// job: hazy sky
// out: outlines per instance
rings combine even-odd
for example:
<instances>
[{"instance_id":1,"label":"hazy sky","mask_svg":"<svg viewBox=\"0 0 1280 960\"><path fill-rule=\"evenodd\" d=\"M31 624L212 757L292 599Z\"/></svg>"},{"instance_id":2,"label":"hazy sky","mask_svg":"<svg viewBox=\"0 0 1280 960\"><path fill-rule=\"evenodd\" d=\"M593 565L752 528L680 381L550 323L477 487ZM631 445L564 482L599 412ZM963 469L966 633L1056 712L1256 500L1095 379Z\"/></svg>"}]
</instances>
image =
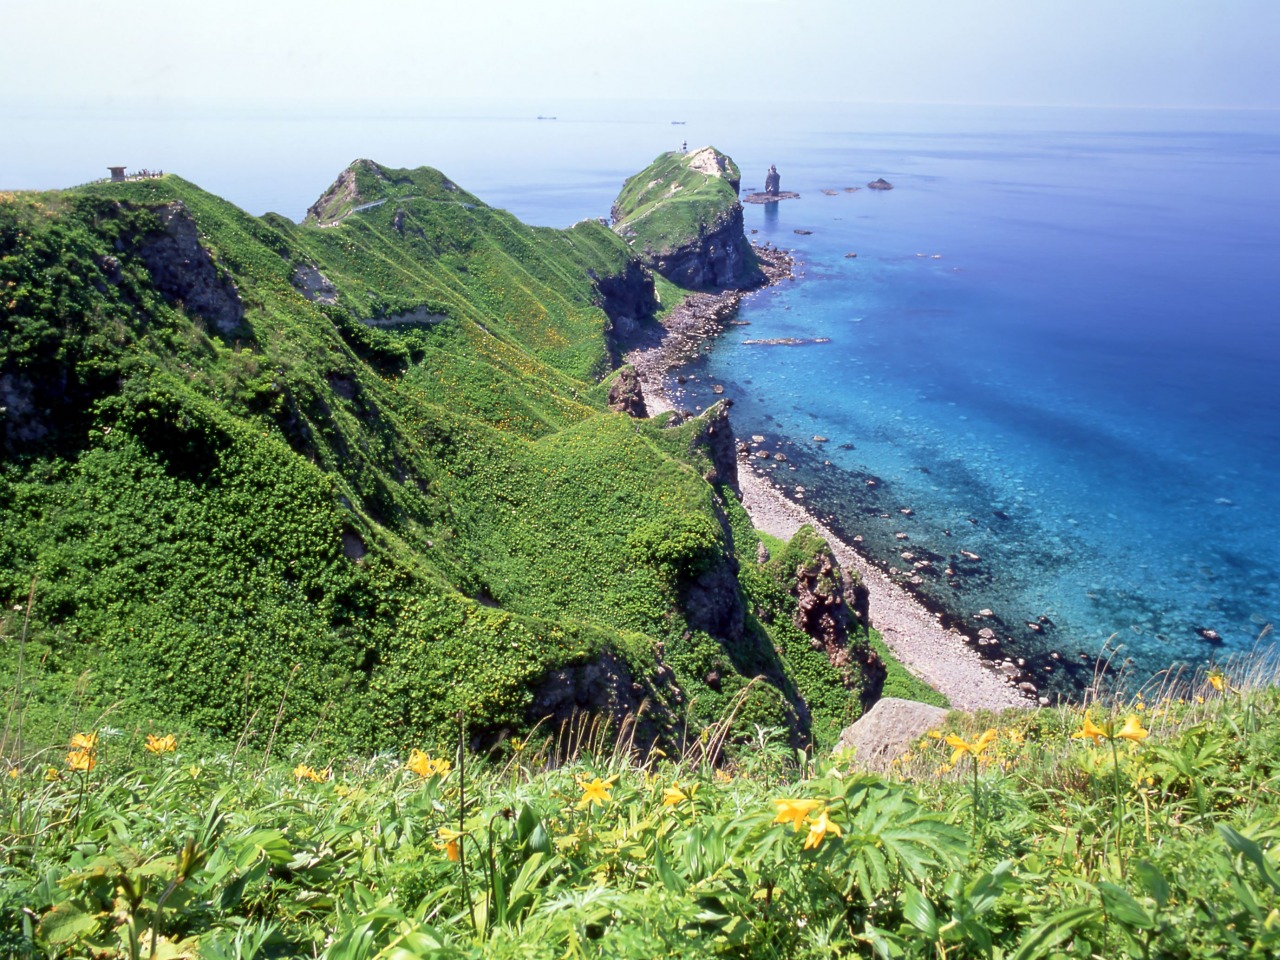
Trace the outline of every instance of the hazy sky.
<instances>
[{"instance_id":1,"label":"hazy sky","mask_svg":"<svg viewBox=\"0 0 1280 960\"><path fill-rule=\"evenodd\" d=\"M0 0L5 53L0 62L0 103L68 103L94 108L144 100L217 100L231 104L319 101L390 106L461 97L808 100L1129 106L1280 107L1280 74L1274 57L1280 41L1280 0L637 0L625 3L614 0L418 0L220 0Z\"/></svg>"}]
</instances>

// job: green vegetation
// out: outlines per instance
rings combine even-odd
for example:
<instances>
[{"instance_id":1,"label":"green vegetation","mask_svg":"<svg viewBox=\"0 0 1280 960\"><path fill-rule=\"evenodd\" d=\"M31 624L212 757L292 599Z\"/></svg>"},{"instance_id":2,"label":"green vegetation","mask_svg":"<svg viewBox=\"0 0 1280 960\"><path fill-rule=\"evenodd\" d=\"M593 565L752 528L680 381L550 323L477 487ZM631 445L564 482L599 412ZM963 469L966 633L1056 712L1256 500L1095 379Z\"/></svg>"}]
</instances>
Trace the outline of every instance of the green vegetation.
<instances>
[{"instance_id":1,"label":"green vegetation","mask_svg":"<svg viewBox=\"0 0 1280 960\"><path fill-rule=\"evenodd\" d=\"M1258 689L1220 672L1158 700L1023 712L987 723L961 715L921 740L885 777L856 771L846 758L817 758L788 749L783 736L760 728L739 742L723 724L671 756L637 753L590 725L505 741L484 762L449 742L432 749L347 759L315 745L278 750L274 760L133 723L63 728L63 745L0 772L0 950L13 957L494 957L892 957L904 960L1270 957L1280 950L1280 698L1272 668Z\"/></svg>"},{"instance_id":2,"label":"green vegetation","mask_svg":"<svg viewBox=\"0 0 1280 960\"><path fill-rule=\"evenodd\" d=\"M624 237L633 238L637 249L658 256L670 253L688 244L691 239L718 231L740 217L738 198L740 171L731 159L713 148L705 148L694 153L669 152L661 155L646 168L626 181L614 206L614 229Z\"/></svg>"},{"instance_id":3,"label":"green vegetation","mask_svg":"<svg viewBox=\"0 0 1280 960\"><path fill-rule=\"evenodd\" d=\"M36 582L18 698L30 704L28 740L34 743L69 690L87 710L184 720L201 735L368 750L436 743L458 710L466 711L478 743L533 725L552 708L556 672L608 668L614 685L566 705L618 714L646 702L645 736L672 740L707 727L735 703L743 720L787 728L796 742L829 737L862 708L858 675L838 670L793 627L787 568L756 577L754 532L730 492L717 486L697 421L672 429L606 411L604 379L610 368L609 321L597 279L639 275L627 244L598 221L560 231L529 227L471 196L433 169L395 170L358 160L299 226L273 214L257 219L176 176L53 193L0 195L0 516L0 603L24 606ZM0 674L17 674L15 643L6 641Z\"/></svg>"}]
</instances>

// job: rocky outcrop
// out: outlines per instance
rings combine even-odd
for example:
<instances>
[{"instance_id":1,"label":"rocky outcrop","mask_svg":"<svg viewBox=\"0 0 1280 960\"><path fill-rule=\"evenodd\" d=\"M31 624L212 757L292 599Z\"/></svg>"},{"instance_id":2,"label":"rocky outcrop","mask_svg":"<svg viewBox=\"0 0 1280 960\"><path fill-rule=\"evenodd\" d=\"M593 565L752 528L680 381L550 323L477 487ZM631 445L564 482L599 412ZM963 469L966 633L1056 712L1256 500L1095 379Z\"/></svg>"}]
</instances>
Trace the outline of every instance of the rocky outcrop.
<instances>
[{"instance_id":1,"label":"rocky outcrop","mask_svg":"<svg viewBox=\"0 0 1280 960\"><path fill-rule=\"evenodd\" d=\"M221 334L233 333L243 321L243 307L237 287L217 266L208 250L201 244L199 230L182 202L173 201L154 210L162 229L143 237L138 252L152 277L155 287L168 299L179 302L188 313L199 316Z\"/></svg>"},{"instance_id":2,"label":"rocky outcrop","mask_svg":"<svg viewBox=\"0 0 1280 960\"><path fill-rule=\"evenodd\" d=\"M660 305L658 301L652 274L637 259L629 259L621 273L603 276L589 270L589 275L596 287L599 305L608 319L606 336L615 365L619 364L622 349L636 338L645 322L652 320Z\"/></svg>"},{"instance_id":3,"label":"rocky outcrop","mask_svg":"<svg viewBox=\"0 0 1280 960\"><path fill-rule=\"evenodd\" d=\"M797 565L792 593L796 597L795 626L809 637L813 649L823 651L832 665L840 670L850 688L860 688L866 703L876 699L883 685L886 668L878 656L865 642L849 645L850 616L865 617L866 595L860 584L849 581L837 565L829 548L824 544L811 557Z\"/></svg>"},{"instance_id":4,"label":"rocky outcrop","mask_svg":"<svg viewBox=\"0 0 1280 960\"><path fill-rule=\"evenodd\" d=\"M736 203L719 223L700 226L697 235L689 238L681 247L664 254L649 255L648 261L653 269L680 286L693 289L743 289L758 286L765 282L744 231L742 206Z\"/></svg>"},{"instance_id":5,"label":"rocky outcrop","mask_svg":"<svg viewBox=\"0 0 1280 960\"><path fill-rule=\"evenodd\" d=\"M337 292L331 281L320 272L315 264L304 262L296 265L291 276L291 283L304 297L312 302L329 305L337 302Z\"/></svg>"},{"instance_id":6,"label":"rocky outcrop","mask_svg":"<svg viewBox=\"0 0 1280 960\"><path fill-rule=\"evenodd\" d=\"M765 179L765 186L764 193L769 196L778 196L780 192L780 176L775 165L771 165L768 173Z\"/></svg>"},{"instance_id":7,"label":"rocky outcrop","mask_svg":"<svg viewBox=\"0 0 1280 960\"><path fill-rule=\"evenodd\" d=\"M873 190L879 190L884 191L893 189L893 185L883 178L877 178L877 179L868 183L867 187Z\"/></svg>"},{"instance_id":8,"label":"rocky outcrop","mask_svg":"<svg viewBox=\"0 0 1280 960\"><path fill-rule=\"evenodd\" d=\"M638 257L649 267L683 288L704 290L747 289L763 284L764 278L744 231L742 207L739 201L740 175L732 160L710 146L686 154L670 153L658 157L649 167L627 181L612 208L615 231L629 242Z\"/></svg>"},{"instance_id":9,"label":"rocky outcrop","mask_svg":"<svg viewBox=\"0 0 1280 960\"><path fill-rule=\"evenodd\" d=\"M947 710L918 702L895 698L882 698L855 723L844 729L834 750L836 754L851 750L853 754L852 763L857 768L875 771L886 770L893 761L911 750L915 743L930 730L939 727L947 715Z\"/></svg>"},{"instance_id":10,"label":"rocky outcrop","mask_svg":"<svg viewBox=\"0 0 1280 960\"><path fill-rule=\"evenodd\" d=\"M691 445L703 451L711 462L711 469L703 478L715 486L728 486L740 495L737 468L737 448L729 417L731 401L725 400L713 405L696 418L698 428Z\"/></svg>"},{"instance_id":11,"label":"rocky outcrop","mask_svg":"<svg viewBox=\"0 0 1280 960\"><path fill-rule=\"evenodd\" d=\"M649 416L639 379L634 368L628 365L619 369L609 387L607 402L610 409L633 417L644 418Z\"/></svg>"},{"instance_id":12,"label":"rocky outcrop","mask_svg":"<svg viewBox=\"0 0 1280 960\"><path fill-rule=\"evenodd\" d=\"M639 712L646 688L636 682L627 664L611 651L605 651L586 663L550 671L534 691L528 714L530 723L547 720L553 730L582 713L608 717L614 724L614 730L626 717L635 717Z\"/></svg>"}]
</instances>

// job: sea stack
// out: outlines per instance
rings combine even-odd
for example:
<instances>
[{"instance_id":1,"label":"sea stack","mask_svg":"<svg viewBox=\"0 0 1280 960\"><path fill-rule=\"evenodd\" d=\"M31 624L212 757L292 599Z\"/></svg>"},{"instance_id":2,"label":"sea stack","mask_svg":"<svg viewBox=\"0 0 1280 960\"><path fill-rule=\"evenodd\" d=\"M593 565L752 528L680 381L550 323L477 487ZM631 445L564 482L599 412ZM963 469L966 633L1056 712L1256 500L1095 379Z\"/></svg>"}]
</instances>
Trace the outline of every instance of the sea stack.
<instances>
[{"instance_id":1,"label":"sea stack","mask_svg":"<svg viewBox=\"0 0 1280 960\"><path fill-rule=\"evenodd\" d=\"M764 192L767 196L778 197L780 190L780 176L777 172L776 165L771 165L765 179L765 187Z\"/></svg>"}]
</instances>

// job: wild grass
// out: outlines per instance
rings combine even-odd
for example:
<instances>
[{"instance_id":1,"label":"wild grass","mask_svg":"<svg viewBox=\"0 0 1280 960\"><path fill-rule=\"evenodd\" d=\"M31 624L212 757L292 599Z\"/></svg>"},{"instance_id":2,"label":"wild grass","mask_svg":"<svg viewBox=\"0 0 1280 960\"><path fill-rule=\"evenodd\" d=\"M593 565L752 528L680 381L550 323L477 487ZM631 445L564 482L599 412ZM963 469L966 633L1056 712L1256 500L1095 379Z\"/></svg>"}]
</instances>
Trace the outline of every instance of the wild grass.
<instances>
[{"instance_id":1,"label":"wild grass","mask_svg":"<svg viewBox=\"0 0 1280 960\"><path fill-rule=\"evenodd\" d=\"M1150 695L987 718L955 714L887 776L862 773L850 759L795 752L777 732L735 721L733 708L671 755L642 746L627 722L617 729L586 715L503 742L483 757L469 754L465 728L414 758L403 752L335 756L314 744L281 747L277 760L235 763L233 749L179 736L171 752L123 727L67 728L61 745L8 756L0 787L0 926L9 955L256 956L642 957L679 956L962 958L1267 956L1280 945L1274 919L1280 907L1280 697L1270 649ZM72 738L89 747L93 762L70 766Z\"/></svg>"}]
</instances>

